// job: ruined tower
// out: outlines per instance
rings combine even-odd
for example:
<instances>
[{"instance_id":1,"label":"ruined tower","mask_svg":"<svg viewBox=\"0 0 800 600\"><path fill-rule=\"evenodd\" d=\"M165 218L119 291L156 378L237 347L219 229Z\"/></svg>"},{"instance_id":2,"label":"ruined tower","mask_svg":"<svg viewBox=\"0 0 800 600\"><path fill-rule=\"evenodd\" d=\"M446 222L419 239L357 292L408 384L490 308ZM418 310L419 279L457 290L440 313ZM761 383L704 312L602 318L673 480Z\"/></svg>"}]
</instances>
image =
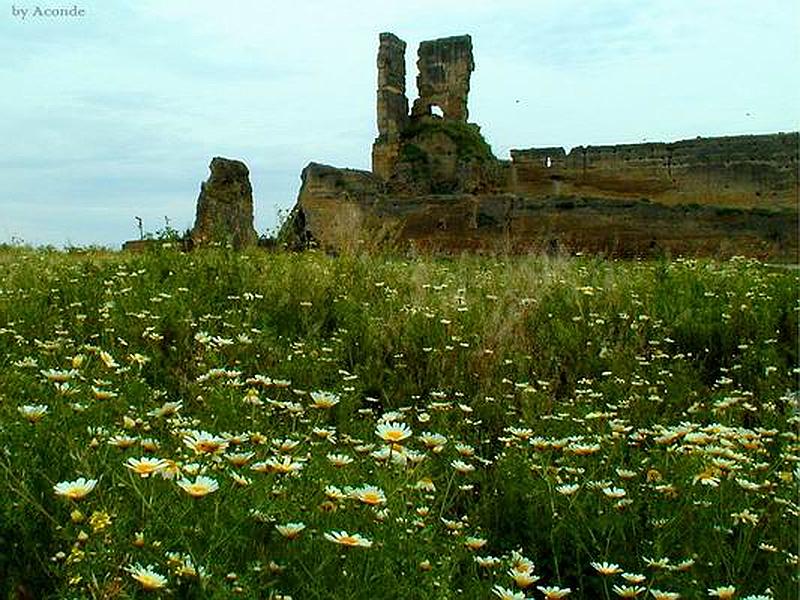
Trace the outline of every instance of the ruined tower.
<instances>
[{"instance_id":1,"label":"ruined tower","mask_svg":"<svg viewBox=\"0 0 800 600\"><path fill-rule=\"evenodd\" d=\"M385 179L389 177L400 148L400 136L408 120L408 100L405 93L406 78L405 61L406 43L391 33L381 33L377 63L378 69L377 112L378 137L373 144L372 159L372 172Z\"/></svg>"},{"instance_id":2,"label":"ruined tower","mask_svg":"<svg viewBox=\"0 0 800 600\"><path fill-rule=\"evenodd\" d=\"M434 114L433 107L440 107L443 119L466 122L468 117L467 100L469 91L471 73L475 68L472 51L472 41L469 35L456 36L421 42L419 47L417 85L420 97L415 100L410 116L406 87L405 53L406 43L392 33L381 33L377 64L378 70L377 113L378 135L372 148L372 172L386 181L391 177L402 147L403 133L411 121Z\"/></svg>"},{"instance_id":3,"label":"ruined tower","mask_svg":"<svg viewBox=\"0 0 800 600\"><path fill-rule=\"evenodd\" d=\"M470 35L463 35L421 42L419 47L417 66L418 70L417 83L420 97L413 102L412 116L431 115L431 107L435 105L440 108L445 119L466 122L468 117L467 100L470 87L471 73L475 68L472 50L472 41Z\"/></svg>"}]
</instances>

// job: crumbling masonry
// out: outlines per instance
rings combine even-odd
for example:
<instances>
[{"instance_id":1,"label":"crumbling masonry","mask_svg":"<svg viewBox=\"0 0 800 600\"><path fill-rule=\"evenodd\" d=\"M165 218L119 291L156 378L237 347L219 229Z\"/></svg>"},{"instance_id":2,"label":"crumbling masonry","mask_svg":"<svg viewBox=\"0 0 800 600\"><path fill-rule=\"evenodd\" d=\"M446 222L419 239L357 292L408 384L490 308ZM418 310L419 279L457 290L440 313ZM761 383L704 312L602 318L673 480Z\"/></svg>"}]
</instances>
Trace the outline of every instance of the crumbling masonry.
<instances>
[{"instance_id":1,"label":"crumbling masonry","mask_svg":"<svg viewBox=\"0 0 800 600\"><path fill-rule=\"evenodd\" d=\"M798 249L799 154L800 136L797 132L706 138L609 146L545 147L510 150L510 160L496 157L475 123L468 123L468 97L474 64L472 42L468 35L423 41L418 48L417 98L411 103L406 94L405 42L390 33L381 33L378 48L377 136L372 147L372 171L361 171L311 163L303 170L299 199L282 234L287 246L299 248L315 245L334 252L384 247L441 252L586 252L617 256L686 255L785 257L796 260Z\"/></svg>"},{"instance_id":2,"label":"crumbling masonry","mask_svg":"<svg viewBox=\"0 0 800 600\"><path fill-rule=\"evenodd\" d=\"M414 101L411 116L420 117L433 114L433 107L439 107L443 119L466 122L468 117L467 99L470 87L470 76L475 67L472 50L472 41L470 35L462 35L421 42L419 47L417 66L417 87L421 96ZM403 132L409 124L409 106L406 94L406 80L405 57L406 43L392 33L381 33L377 64L378 68L377 112L378 136L373 145L372 158L372 172L385 180L390 177L401 146Z\"/></svg>"}]
</instances>

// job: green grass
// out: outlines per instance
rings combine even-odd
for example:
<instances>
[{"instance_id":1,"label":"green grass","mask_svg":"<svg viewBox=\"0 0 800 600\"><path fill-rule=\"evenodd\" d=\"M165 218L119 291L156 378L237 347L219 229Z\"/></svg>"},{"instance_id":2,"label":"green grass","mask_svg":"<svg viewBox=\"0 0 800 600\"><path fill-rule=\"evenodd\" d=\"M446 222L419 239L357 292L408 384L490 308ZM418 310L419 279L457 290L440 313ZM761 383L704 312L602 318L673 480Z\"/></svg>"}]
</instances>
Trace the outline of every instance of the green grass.
<instances>
[{"instance_id":1,"label":"green grass","mask_svg":"<svg viewBox=\"0 0 800 600\"><path fill-rule=\"evenodd\" d=\"M588 258L405 258L244 253L214 250L183 254L166 249L144 254L70 253L4 247L0 262L0 598L14 598L20 585L38 598L151 598L129 571L139 563L166 577L169 596L181 598L494 598L515 586L509 568L541 578L519 594L542 599L538 586L571 587L571 598L612 598L626 583L620 574L602 577L590 563L607 561L642 577L640 598L660 589L699 599L720 586L736 586L736 597L792 598L798 584L798 274L747 261L614 262ZM80 477L98 480L86 498L71 500L55 493L53 485ZM375 434L380 422L405 422L413 434L394 447ZM124 465L143 455L166 460L169 468L144 479ZM214 478L220 489L198 499L176 484L199 474ZM215 454L190 447L191 432L207 432L226 447ZM343 547L324 536L342 530L368 538L372 547ZM302 468L293 474L252 466L282 457ZM370 485L384 493L373 506L357 498L359 487ZM294 521L306 526L296 539L286 539L275 527ZM312 392L328 392L339 401L329 408L313 408ZM22 414L31 404L47 407L40 420ZM426 446L424 432L443 435L439 449ZM353 462L334 467L330 454L346 454ZM165 403L179 403L176 412L161 414ZM461 474L458 460L475 469ZM336 485L344 498L325 492Z\"/></svg>"}]
</instances>

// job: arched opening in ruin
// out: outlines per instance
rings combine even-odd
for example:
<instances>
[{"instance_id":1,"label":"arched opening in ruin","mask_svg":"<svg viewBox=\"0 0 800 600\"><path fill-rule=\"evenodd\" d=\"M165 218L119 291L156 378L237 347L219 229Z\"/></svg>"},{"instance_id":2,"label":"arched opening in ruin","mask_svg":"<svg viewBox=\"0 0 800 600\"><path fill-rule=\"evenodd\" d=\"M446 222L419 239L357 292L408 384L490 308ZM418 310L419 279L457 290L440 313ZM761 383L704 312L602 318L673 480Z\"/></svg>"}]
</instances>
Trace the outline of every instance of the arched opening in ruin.
<instances>
[{"instance_id":1,"label":"arched opening in ruin","mask_svg":"<svg viewBox=\"0 0 800 600\"><path fill-rule=\"evenodd\" d=\"M550 156L547 156L545 160L545 164L546 168L551 168L553 163L552 164L552 160Z\"/></svg>"},{"instance_id":2,"label":"arched opening in ruin","mask_svg":"<svg viewBox=\"0 0 800 600\"><path fill-rule=\"evenodd\" d=\"M444 117L444 113L441 107L435 104L431 104L429 108L430 109L430 113L432 116L436 116L442 118Z\"/></svg>"}]
</instances>

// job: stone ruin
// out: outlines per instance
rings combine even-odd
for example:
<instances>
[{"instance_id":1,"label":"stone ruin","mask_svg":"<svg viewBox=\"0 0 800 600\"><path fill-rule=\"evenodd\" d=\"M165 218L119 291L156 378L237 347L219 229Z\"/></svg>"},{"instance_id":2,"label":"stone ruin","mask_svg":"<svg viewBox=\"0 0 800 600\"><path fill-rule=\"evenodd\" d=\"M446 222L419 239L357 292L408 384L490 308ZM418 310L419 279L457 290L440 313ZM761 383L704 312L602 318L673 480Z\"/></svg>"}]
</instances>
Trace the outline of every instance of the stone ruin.
<instances>
[{"instance_id":1,"label":"stone ruin","mask_svg":"<svg viewBox=\"0 0 800 600\"><path fill-rule=\"evenodd\" d=\"M800 139L798 132L696 139L662 143L575 147L569 153L558 147L511 150L510 160L497 159L475 124L468 122L468 98L471 75L475 68L471 36L463 35L421 42L418 52L417 97L410 106L406 91L405 42L391 33L380 33L378 53L377 120L378 135L372 146L372 171L338 168L313 162L304 168L297 202L276 241L294 249L317 246L334 253L386 246L442 252L521 252L563 250L634 256L663 253L728 255L739 254L764 257L796 256L798 249L799 155ZM194 228L183 247L220 243L240 249L258 243L253 223L253 202L248 169L242 162L218 157L211 161L209 179L201 185ZM128 242L124 247L138 250L153 241Z\"/></svg>"},{"instance_id":2,"label":"stone ruin","mask_svg":"<svg viewBox=\"0 0 800 600\"><path fill-rule=\"evenodd\" d=\"M381 33L377 60L378 70L377 115L378 137L373 144L372 157L372 172L388 178L392 166L397 159L400 147L401 135L408 122L408 100L406 96L406 80L405 57L406 43L391 33Z\"/></svg>"},{"instance_id":3,"label":"stone ruin","mask_svg":"<svg viewBox=\"0 0 800 600\"><path fill-rule=\"evenodd\" d=\"M444 119L468 122L467 98L470 88L470 76L475 67L472 51L472 41L470 35L463 35L422 42L419 46L417 68L418 68L417 85L420 96L414 102L411 115L418 116L431 115L433 105L440 107Z\"/></svg>"},{"instance_id":4,"label":"stone ruin","mask_svg":"<svg viewBox=\"0 0 800 600\"><path fill-rule=\"evenodd\" d=\"M236 249L240 249L257 244L258 236L253 224L253 200L248 168L243 162L215 156L209 166L211 173L209 179L201 184L201 190L197 201L196 220L190 236L194 246L211 243L230 244Z\"/></svg>"},{"instance_id":5,"label":"stone ruin","mask_svg":"<svg viewBox=\"0 0 800 600\"><path fill-rule=\"evenodd\" d=\"M332 252L387 246L443 252L518 252L563 250L635 256L668 253L769 256L797 255L798 247L798 152L800 140L798 132L696 139L664 143L575 147L568 153L557 147L511 150L510 160L497 159L475 124L468 122L468 97L474 64L471 36L464 35L421 42L417 62L417 97L410 106L406 91L405 42L391 33L380 33L377 60L377 136L372 146L372 171L338 168L313 162L303 169L300 196L278 240L295 249L315 245Z\"/></svg>"},{"instance_id":6,"label":"stone ruin","mask_svg":"<svg viewBox=\"0 0 800 600\"><path fill-rule=\"evenodd\" d=\"M386 180L392 176L406 132L413 119L437 115L447 121L466 123L468 116L467 99L470 87L470 76L475 67L472 51L472 41L469 35L456 36L421 42L419 47L417 66L417 86L420 96L414 101L410 115L408 99L406 95L406 78L405 57L406 43L392 33L381 33L379 37L378 66L377 114L378 136L373 145L372 158L372 172Z\"/></svg>"},{"instance_id":7,"label":"stone ruin","mask_svg":"<svg viewBox=\"0 0 800 600\"><path fill-rule=\"evenodd\" d=\"M257 244L259 240L254 225L252 190L247 166L241 161L219 157L214 157L209 165L210 173L209 179L201 183L201 190L197 202L195 224L187 237L169 241L185 251L208 244L230 245L238 250ZM161 244L165 241L148 236L142 239L125 241L121 249L128 251L141 252Z\"/></svg>"}]
</instances>

